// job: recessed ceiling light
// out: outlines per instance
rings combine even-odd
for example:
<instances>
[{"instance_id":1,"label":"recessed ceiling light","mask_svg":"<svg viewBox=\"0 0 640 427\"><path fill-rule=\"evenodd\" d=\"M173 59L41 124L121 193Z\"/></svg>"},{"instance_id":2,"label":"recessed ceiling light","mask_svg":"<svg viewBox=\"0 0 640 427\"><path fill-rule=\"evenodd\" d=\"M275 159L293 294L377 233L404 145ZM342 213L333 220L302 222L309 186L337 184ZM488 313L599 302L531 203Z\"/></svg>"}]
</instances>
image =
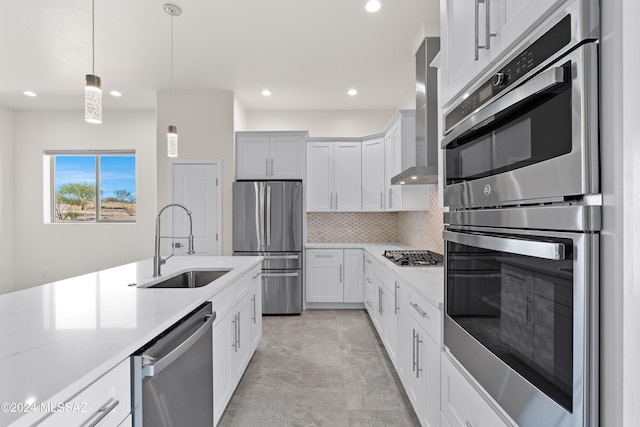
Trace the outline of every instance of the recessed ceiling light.
<instances>
[{"instance_id":1,"label":"recessed ceiling light","mask_svg":"<svg viewBox=\"0 0 640 427\"><path fill-rule=\"evenodd\" d=\"M403 185L406 183L403 181L401 181L400 184Z\"/></svg>"},{"instance_id":2,"label":"recessed ceiling light","mask_svg":"<svg viewBox=\"0 0 640 427\"><path fill-rule=\"evenodd\" d=\"M358 93L359 92L355 89L351 89L347 91L348 95L353 96L357 95Z\"/></svg>"},{"instance_id":3,"label":"recessed ceiling light","mask_svg":"<svg viewBox=\"0 0 640 427\"><path fill-rule=\"evenodd\" d=\"M413 180L417 180L418 177L416 176L411 176L412 181Z\"/></svg>"},{"instance_id":4,"label":"recessed ceiling light","mask_svg":"<svg viewBox=\"0 0 640 427\"><path fill-rule=\"evenodd\" d=\"M112 96L117 97L121 97L122 95L122 93L116 90L112 90L110 93Z\"/></svg>"},{"instance_id":5,"label":"recessed ceiling light","mask_svg":"<svg viewBox=\"0 0 640 427\"><path fill-rule=\"evenodd\" d=\"M378 0L369 0L366 5L366 7L365 7L368 12L373 13L379 11L381 7L381 2Z\"/></svg>"},{"instance_id":6,"label":"recessed ceiling light","mask_svg":"<svg viewBox=\"0 0 640 427\"><path fill-rule=\"evenodd\" d=\"M266 89L261 92L261 94L266 97L273 95L272 94L272 92L270 90Z\"/></svg>"},{"instance_id":7,"label":"recessed ceiling light","mask_svg":"<svg viewBox=\"0 0 640 427\"><path fill-rule=\"evenodd\" d=\"M466 100L470 95L469 93L465 93L462 98L464 100Z\"/></svg>"},{"instance_id":8,"label":"recessed ceiling light","mask_svg":"<svg viewBox=\"0 0 640 427\"><path fill-rule=\"evenodd\" d=\"M31 91L24 91L23 94L30 97L35 97L38 95L35 92Z\"/></svg>"}]
</instances>

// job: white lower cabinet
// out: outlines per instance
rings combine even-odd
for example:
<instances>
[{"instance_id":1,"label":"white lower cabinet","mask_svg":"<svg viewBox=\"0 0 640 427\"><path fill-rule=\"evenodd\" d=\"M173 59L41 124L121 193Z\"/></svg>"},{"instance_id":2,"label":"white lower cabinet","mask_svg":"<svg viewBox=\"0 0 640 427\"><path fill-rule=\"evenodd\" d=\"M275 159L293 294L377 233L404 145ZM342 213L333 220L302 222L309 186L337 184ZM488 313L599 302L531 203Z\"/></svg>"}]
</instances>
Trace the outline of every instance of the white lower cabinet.
<instances>
[{"instance_id":1,"label":"white lower cabinet","mask_svg":"<svg viewBox=\"0 0 640 427\"><path fill-rule=\"evenodd\" d=\"M128 358L122 362L87 387L74 397L64 402L64 409L46 418L38 425L45 426L99 425L105 427L125 425L131 425L131 385L130 381L131 371L130 361ZM51 408L54 412L56 407Z\"/></svg>"},{"instance_id":2,"label":"white lower cabinet","mask_svg":"<svg viewBox=\"0 0 640 427\"><path fill-rule=\"evenodd\" d=\"M404 346L402 363L404 371L404 381L405 389L415 411L423 427L429 427L438 426L440 421L440 394L441 312L417 292L409 285L403 285L405 296L402 306L404 310L402 336L401 341Z\"/></svg>"},{"instance_id":3,"label":"white lower cabinet","mask_svg":"<svg viewBox=\"0 0 640 427\"><path fill-rule=\"evenodd\" d=\"M262 316L260 266L257 266L243 278L221 291L212 298L213 308L217 316L213 328L213 338L214 416L214 424L218 423L253 354L262 335Z\"/></svg>"},{"instance_id":4,"label":"white lower cabinet","mask_svg":"<svg viewBox=\"0 0 640 427\"><path fill-rule=\"evenodd\" d=\"M441 408L443 415L450 427L506 427L511 425L499 415L493 407L489 404L456 366L447 354L443 352L441 356Z\"/></svg>"},{"instance_id":5,"label":"white lower cabinet","mask_svg":"<svg viewBox=\"0 0 640 427\"><path fill-rule=\"evenodd\" d=\"M362 303L364 298L363 291L363 249L307 249L305 267L306 299L307 303Z\"/></svg>"},{"instance_id":6,"label":"white lower cabinet","mask_svg":"<svg viewBox=\"0 0 640 427\"><path fill-rule=\"evenodd\" d=\"M440 427L440 358L442 338L441 328L442 324L441 311L432 304L398 273L370 253L364 252L365 267L364 297L366 308L404 387L422 427Z\"/></svg>"}]
</instances>

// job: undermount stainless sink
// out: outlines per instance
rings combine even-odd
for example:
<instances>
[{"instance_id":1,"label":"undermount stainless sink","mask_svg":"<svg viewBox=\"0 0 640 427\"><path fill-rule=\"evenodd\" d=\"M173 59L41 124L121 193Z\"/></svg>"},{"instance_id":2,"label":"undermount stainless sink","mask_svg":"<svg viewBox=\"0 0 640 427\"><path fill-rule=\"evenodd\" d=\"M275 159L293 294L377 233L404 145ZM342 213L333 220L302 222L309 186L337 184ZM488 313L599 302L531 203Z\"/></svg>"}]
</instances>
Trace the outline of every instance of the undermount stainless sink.
<instances>
[{"instance_id":1,"label":"undermount stainless sink","mask_svg":"<svg viewBox=\"0 0 640 427\"><path fill-rule=\"evenodd\" d=\"M142 287L151 288L196 288L205 286L220 278L231 270L229 269L220 269L216 270L196 270L184 272L176 276L170 277L162 281L152 285Z\"/></svg>"}]
</instances>

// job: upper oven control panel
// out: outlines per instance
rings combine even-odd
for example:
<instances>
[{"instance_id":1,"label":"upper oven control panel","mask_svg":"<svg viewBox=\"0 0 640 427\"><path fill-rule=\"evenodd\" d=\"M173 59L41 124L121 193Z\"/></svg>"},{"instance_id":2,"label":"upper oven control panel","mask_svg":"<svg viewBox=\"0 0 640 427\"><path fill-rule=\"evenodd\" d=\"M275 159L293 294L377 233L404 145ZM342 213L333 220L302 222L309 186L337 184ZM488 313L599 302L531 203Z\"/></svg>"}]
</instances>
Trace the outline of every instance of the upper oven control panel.
<instances>
[{"instance_id":1,"label":"upper oven control panel","mask_svg":"<svg viewBox=\"0 0 640 427\"><path fill-rule=\"evenodd\" d=\"M495 97L504 90L516 82L530 71L544 62L565 46L571 42L571 16L567 15L557 24L525 49L467 97L456 107L445 115L445 134L449 132L454 126L480 107Z\"/></svg>"}]
</instances>

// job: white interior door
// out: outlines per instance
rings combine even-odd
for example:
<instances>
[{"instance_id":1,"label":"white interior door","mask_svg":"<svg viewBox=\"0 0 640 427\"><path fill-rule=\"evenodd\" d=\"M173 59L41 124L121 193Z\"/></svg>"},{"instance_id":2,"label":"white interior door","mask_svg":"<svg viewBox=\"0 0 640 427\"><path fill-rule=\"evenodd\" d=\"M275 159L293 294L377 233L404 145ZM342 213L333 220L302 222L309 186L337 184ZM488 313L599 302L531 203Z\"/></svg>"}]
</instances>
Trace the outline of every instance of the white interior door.
<instances>
[{"instance_id":1,"label":"white interior door","mask_svg":"<svg viewBox=\"0 0 640 427\"><path fill-rule=\"evenodd\" d=\"M217 162L177 162L172 164L172 201L183 205L192 212L194 243L194 248L197 255L220 255L221 248L219 235L221 212L219 187L220 177L220 168ZM172 215L173 226L172 230L173 236L189 236L189 225L188 216L180 209L173 208ZM185 255L187 251L187 240L176 239L171 243L174 245L172 253L176 255Z\"/></svg>"}]
</instances>

